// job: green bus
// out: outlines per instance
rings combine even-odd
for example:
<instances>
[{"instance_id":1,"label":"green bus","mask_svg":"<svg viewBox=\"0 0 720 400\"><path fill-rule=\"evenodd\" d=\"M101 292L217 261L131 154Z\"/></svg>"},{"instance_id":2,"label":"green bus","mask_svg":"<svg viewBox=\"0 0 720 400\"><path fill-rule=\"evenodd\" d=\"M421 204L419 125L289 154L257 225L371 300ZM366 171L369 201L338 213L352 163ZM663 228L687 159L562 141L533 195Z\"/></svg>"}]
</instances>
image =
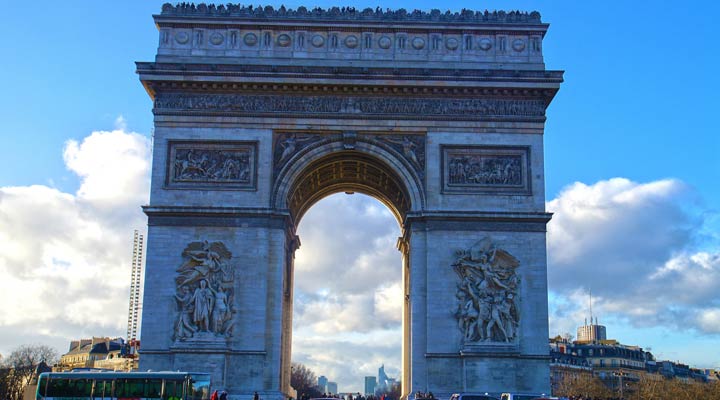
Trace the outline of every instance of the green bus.
<instances>
[{"instance_id":1,"label":"green bus","mask_svg":"<svg viewBox=\"0 0 720 400\"><path fill-rule=\"evenodd\" d=\"M40 374L37 385L35 400L148 400L210 400L210 375L206 373L174 372L93 372L79 371L77 372L50 372Z\"/></svg>"}]
</instances>

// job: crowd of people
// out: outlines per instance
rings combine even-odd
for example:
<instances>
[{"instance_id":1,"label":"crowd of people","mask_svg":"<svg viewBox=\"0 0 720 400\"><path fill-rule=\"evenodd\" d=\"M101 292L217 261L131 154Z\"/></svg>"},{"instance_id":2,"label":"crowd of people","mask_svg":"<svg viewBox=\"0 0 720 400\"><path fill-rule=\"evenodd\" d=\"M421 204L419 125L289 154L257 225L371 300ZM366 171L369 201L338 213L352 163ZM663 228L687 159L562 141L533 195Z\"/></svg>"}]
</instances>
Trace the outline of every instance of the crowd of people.
<instances>
[{"instance_id":1,"label":"crowd of people","mask_svg":"<svg viewBox=\"0 0 720 400\"><path fill-rule=\"evenodd\" d=\"M354 400L399 400L393 398L390 394L371 395L363 395L359 392L354 395L352 393L343 395L339 394L327 393L322 393L320 398L325 399ZM415 399L435 399L435 398L432 392L427 393L423 393L418 391L415 395ZM313 399L307 394L302 394L298 400L316 400L318 399Z\"/></svg>"}]
</instances>

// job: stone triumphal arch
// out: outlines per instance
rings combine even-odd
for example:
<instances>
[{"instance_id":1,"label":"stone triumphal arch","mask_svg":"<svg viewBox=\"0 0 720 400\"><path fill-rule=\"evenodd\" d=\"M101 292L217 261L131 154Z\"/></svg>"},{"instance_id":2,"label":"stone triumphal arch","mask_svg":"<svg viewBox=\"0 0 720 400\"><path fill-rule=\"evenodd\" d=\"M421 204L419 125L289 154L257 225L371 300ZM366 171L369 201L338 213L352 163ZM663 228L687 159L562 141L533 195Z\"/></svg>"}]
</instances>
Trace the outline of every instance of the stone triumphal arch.
<instances>
[{"instance_id":1,"label":"stone triumphal arch","mask_svg":"<svg viewBox=\"0 0 720 400\"><path fill-rule=\"evenodd\" d=\"M545 70L541 42L548 27L536 12L413 12L387 10L254 8L237 5L210 6L167 3L154 18L160 33L156 61L136 63L141 80L152 99L155 123L150 204L143 208L148 217L147 262L143 312L141 369L211 371L215 387L228 389L232 397L250 396L256 391L269 400L289 395L293 288L293 254L300 244L295 229L306 210L324 196L342 191L364 193L379 199L391 209L403 229L397 248L402 252L404 293L402 369L403 392L430 391L442 396L457 391L549 391L545 226L550 218L544 207L543 134L546 109L562 82L562 72Z\"/></svg>"}]
</instances>

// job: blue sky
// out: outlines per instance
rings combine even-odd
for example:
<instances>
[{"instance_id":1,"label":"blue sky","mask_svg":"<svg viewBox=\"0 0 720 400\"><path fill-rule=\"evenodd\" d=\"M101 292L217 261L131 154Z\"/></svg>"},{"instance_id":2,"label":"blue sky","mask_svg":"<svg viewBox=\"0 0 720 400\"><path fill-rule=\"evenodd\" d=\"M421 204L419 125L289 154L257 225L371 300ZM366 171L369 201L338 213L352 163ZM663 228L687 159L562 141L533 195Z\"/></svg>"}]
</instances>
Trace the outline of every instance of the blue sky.
<instances>
[{"instance_id":1,"label":"blue sky","mask_svg":"<svg viewBox=\"0 0 720 400\"><path fill-rule=\"evenodd\" d=\"M565 81L548 111L545 140L546 194L549 209L557 214L549 229L549 274L551 293L551 334L571 332L585 314L587 289L604 279L593 272L608 267L610 280L637 279L637 284L591 287L598 297L597 310L610 335L625 343L651 347L664 358L683 360L699 366L720 368L720 295L688 277L703 276L705 283L720 284L719 238L720 218L720 141L716 124L719 105L720 77L717 73L720 2L688 2L456 1L451 9L539 10L550 27L543 44L546 68L565 70ZM126 286L123 269L128 259L132 228L145 226L138 207L147 201L147 151L152 130L151 102L135 74L134 61L153 61L158 37L151 15L160 11L161 1L104 2L100 1L37 1L4 3L0 21L0 49L4 96L0 96L0 134L5 168L0 169L0 237L12 251L21 247L28 254L42 245L47 255L17 271L12 256L0 257L0 272L32 287L27 271L59 271L58 278L70 271L88 271L98 247L90 242L80 250L73 241L51 236L40 243L31 227L44 224L30 208L77 207L83 223L64 231L96 229L118 248L98 255L119 280L104 288L120 297L110 306L118 312L116 319L75 318L49 313L39 320L0 315L0 354L5 354L25 340L48 341L64 350L71 337L124 333ZM298 256L298 272L303 270L302 260L333 251L321 249L321 232L304 226L321 226L323 211L354 207L366 219L348 223L377 238L397 236L397 232L383 230L390 215L376 203L359 196L351 199L332 197L311 210L300 227L304 245ZM384 290L373 294L381 324L364 333L338 319L346 333L338 341L383 343L390 336L397 344L377 351L378 356L354 374L373 374L386 350L399 360L398 322L381 305L391 292L399 274L387 282L373 282ZM126 192L98 186L93 156L122 146L137 158L118 158L113 176L128 180ZM287 7L347 5L358 7L445 9L438 3L405 0L386 3L351 2L284 2ZM318 293L306 292L304 308L329 312L345 305L341 285ZM295 347L299 359L320 365L312 356L314 331L300 331ZM372 248L362 250L394 266L396 255ZM137 161L137 176L122 178L122 168ZM601 210L606 218L592 219L577 210ZM48 213L47 218L56 224L73 218ZM29 327L38 323L57 326L42 333ZM354 371L315 371L319 374L349 376ZM578 236L594 239L594 246L580 246ZM631 311L618 297L645 307ZM131 215L119 229L118 214ZM56 242L58 255L45 248ZM399 369L386 361L390 375Z\"/></svg>"}]
</instances>

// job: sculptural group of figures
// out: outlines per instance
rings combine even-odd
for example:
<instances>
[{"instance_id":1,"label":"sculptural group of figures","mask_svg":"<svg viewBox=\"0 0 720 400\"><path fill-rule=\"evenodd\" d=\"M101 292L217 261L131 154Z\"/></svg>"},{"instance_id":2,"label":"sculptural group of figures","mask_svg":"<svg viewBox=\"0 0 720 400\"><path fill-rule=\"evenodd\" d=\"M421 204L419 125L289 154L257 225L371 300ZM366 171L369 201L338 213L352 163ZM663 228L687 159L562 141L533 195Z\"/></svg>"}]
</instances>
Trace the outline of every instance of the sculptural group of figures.
<instances>
[{"instance_id":1,"label":"sculptural group of figures","mask_svg":"<svg viewBox=\"0 0 720 400\"><path fill-rule=\"evenodd\" d=\"M468 250L457 251L457 259L452 266L460 279L457 292L458 306L455 313L459 328L463 333L465 342L512 342L516 339L519 322L518 288L519 280L516 270L520 262L504 250L497 249L490 239L486 237L475 244Z\"/></svg>"},{"instance_id":2,"label":"sculptural group of figures","mask_svg":"<svg viewBox=\"0 0 720 400\"><path fill-rule=\"evenodd\" d=\"M176 153L174 172L174 178L180 180L228 181L243 182L249 180L250 170L249 155L244 152L229 152L214 150L178 149Z\"/></svg>"},{"instance_id":3,"label":"sculptural group of figures","mask_svg":"<svg viewBox=\"0 0 720 400\"><path fill-rule=\"evenodd\" d=\"M191 338L204 333L211 333L217 336L232 337L232 303L234 275L232 267L228 263L232 255L221 242L191 242L183 252L185 260L177 270L179 274L176 279L177 291L175 298L178 304L178 314L175 327L175 340L181 340Z\"/></svg>"},{"instance_id":4,"label":"sculptural group of figures","mask_svg":"<svg viewBox=\"0 0 720 400\"><path fill-rule=\"evenodd\" d=\"M522 175L521 158L517 156L509 156L505 157L486 157L482 158L478 157L459 157L451 159L449 165L449 183L454 184L476 184L491 185L495 184L508 185L518 185L522 184Z\"/></svg>"}]
</instances>

